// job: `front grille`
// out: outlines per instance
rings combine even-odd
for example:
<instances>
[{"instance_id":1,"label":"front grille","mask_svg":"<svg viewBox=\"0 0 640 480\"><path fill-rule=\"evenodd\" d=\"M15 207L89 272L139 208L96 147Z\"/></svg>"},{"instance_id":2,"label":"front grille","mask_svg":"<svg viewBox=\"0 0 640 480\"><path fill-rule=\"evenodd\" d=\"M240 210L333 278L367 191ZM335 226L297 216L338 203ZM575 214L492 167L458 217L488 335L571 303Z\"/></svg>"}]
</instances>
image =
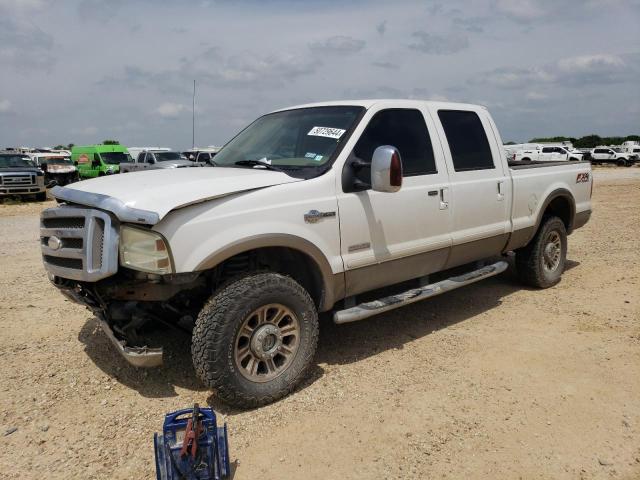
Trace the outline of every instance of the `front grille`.
<instances>
[{"instance_id":1,"label":"front grille","mask_svg":"<svg viewBox=\"0 0 640 480\"><path fill-rule=\"evenodd\" d=\"M43 256L45 262L55 266L63 268L81 270L83 267L82 260L80 259L69 258L49 256L48 254Z\"/></svg>"},{"instance_id":2,"label":"front grille","mask_svg":"<svg viewBox=\"0 0 640 480\"><path fill-rule=\"evenodd\" d=\"M22 174L20 175L17 174L13 175L3 175L3 184L6 186L23 186L34 185L36 182L35 177L37 176L30 174Z\"/></svg>"},{"instance_id":3,"label":"front grille","mask_svg":"<svg viewBox=\"0 0 640 480\"><path fill-rule=\"evenodd\" d=\"M57 218L42 218L42 225L46 228L69 229L80 229L84 228L85 222L85 217L61 217Z\"/></svg>"},{"instance_id":4,"label":"front grille","mask_svg":"<svg viewBox=\"0 0 640 480\"><path fill-rule=\"evenodd\" d=\"M44 210L41 217L40 238L44 264L47 271L58 277L84 281L96 281L111 275L117 271L118 229L117 221L105 212L99 210L65 206Z\"/></svg>"}]
</instances>

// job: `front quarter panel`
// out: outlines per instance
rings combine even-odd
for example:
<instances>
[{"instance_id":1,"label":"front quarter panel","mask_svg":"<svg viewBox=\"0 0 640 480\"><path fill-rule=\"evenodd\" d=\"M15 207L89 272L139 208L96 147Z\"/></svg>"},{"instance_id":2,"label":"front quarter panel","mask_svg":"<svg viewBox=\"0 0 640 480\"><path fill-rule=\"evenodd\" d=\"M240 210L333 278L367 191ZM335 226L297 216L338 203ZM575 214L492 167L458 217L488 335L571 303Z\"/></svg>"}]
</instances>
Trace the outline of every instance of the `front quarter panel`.
<instances>
[{"instance_id":1,"label":"front quarter panel","mask_svg":"<svg viewBox=\"0 0 640 480\"><path fill-rule=\"evenodd\" d=\"M278 238L300 239L300 245L312 246L323 255L332 274L343 272L340 250L337 203L335 192L333 172L329 171L324 175L314 179L253 190L240 193L179 209L169 213L154 229L163 234L169 242L177 272L188 272L208 269L215 266L217 259L223 258L225 251L232 249L237 254L243 242L250 246L252 239L259 237L263 239L273 238L272 246L290 246L287 241L280 245ZM304 216L313 209L327 215L315 223L306 223Z\"/></svg>"}]
</instances>

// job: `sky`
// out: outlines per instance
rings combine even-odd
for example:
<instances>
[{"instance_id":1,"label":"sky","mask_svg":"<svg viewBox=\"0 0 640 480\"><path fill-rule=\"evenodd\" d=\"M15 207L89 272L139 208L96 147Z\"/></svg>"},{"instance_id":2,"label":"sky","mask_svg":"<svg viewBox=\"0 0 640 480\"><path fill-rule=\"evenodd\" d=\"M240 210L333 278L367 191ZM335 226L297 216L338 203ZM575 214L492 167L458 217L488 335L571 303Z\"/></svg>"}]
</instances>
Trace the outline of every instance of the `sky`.
<instances>
[{"instance_id":1,"label":"sky","mask_svg":"<svg viewBox=\"0 0 640 480\"><path fill-rule=\"evenodd\" d=\"M623 135L640 134L640 0L479 0L475 1L241 0L198 1L187 0L0 0L0 146L49 146L61 143L90 144L113 138L128 146L192 147L192 88L197 80L195 145L222 145L255 118L274 109L315 101L372 98L406 98L471 102L489 107L505 141L523 141L542 136Z\"/></svg>"}]
</instances>

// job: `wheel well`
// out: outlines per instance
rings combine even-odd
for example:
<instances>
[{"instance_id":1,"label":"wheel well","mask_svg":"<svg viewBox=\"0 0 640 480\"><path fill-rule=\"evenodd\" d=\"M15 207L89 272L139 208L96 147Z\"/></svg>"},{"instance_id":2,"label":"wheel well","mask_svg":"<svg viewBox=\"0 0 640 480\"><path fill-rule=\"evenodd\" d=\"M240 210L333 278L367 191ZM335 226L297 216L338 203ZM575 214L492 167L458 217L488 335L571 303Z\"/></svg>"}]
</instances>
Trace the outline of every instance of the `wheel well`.
<instances>
[{"instance_id":1,"label":"wheel well","mask_svg":"<svg viewBox=\"0 0 640 480\"><path fill-rule=\"evenodd\" d=\"M565 196L558 196L551 201L544 210L543 216L556 216L560 218L564 224L567 232L571 231L573 215L573 207L571 201Z\"/></svg>"},{"instance_id":2,"label":"wheel well","mask_svg":"<svg viewBox=\"0 0 640 480\"><path fill-rule=\"evenodd\" d=\"M287 247L266 247L246 251L230 257L214 268L214 275L215 283L219 285L230 278L247 272L268 270L290 276L302 286L309 294L317 307L321 306L325 292L321 270L314 260L308 255L298 250Z\"/></svg>"}]
</instances>

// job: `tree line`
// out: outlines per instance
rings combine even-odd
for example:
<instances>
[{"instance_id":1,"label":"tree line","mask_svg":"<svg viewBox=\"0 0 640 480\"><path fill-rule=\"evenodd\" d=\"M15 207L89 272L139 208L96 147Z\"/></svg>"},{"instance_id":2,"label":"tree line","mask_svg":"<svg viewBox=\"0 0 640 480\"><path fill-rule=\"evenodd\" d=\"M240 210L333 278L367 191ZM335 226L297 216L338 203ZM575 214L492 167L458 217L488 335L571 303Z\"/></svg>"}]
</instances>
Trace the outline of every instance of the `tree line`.
<instances>
[{"instance_id":1,"label":"tree line","mask_svg":"<svg viewBox=\"0 0 640 480\"><path fill-rule=\"evenodd\" d=\"M71 150L75 145L74 143L70 143L66 145L59 144L52 148L55 150ZM108 139L102 142L103 145L120 145L120 143L118 140Z\"/></svg>"},{"instance_id":2,"label":"tree line","mask_svg":"<svg viewBox=\"0 0 640 480\"><path fill-rule=\"evenodd\" d=\"M620 136L604 137L598 135L592 134L580 138L560 136L550 137L544 137L534 138L529 141L529 143L558 143L568 141L572 143L575 148L593 148L604 145L619 145L626 141L640 141L640 135L629 135L624 137ZM511 145L516 144L516 142L507 142L506 145Z\"/></svg>"}]
</instances>

